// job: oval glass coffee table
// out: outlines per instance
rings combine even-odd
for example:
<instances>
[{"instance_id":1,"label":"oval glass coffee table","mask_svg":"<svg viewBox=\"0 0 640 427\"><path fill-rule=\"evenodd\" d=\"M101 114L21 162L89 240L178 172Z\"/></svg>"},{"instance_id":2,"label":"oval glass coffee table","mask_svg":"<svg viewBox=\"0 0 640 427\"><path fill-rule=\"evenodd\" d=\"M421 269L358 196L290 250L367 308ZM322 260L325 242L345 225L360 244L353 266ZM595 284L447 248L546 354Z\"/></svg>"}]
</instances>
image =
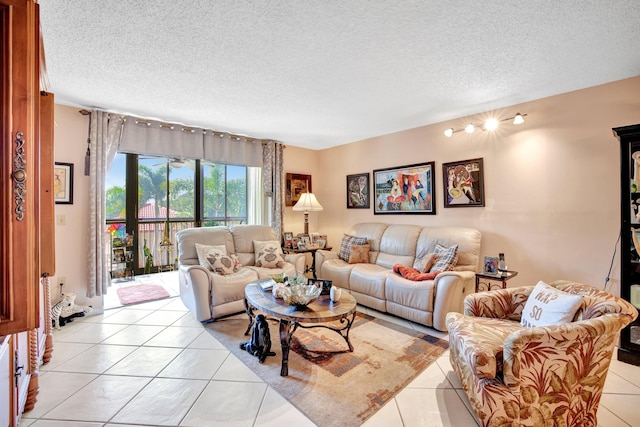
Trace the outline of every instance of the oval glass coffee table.
<instances>
[{"instance_id":1,"label":"oval glass coffee table","mask_svg":"<svg viewBox=\"0 0 640 427\"><path fill-rule=\"evenodd\" d=\"M281 376L288 376L288 364L289 348L292 336L297 328L325 328L335 331L343 337L349 347L349 351L353 353L353 347L349 339L349 332L355 318L356 310L356 301L350 294L343 292L340 301L333 303L328 295L321 295L306 307L305 311L299 311L293 306L286 304L283 299L278 299L273 297L271 290L263 291L259 281L250 284L245 287L245 306L249 319L249 325L244 335L248 335L254 320L254 311L258 310L279 321L279 334L282 352ZM330 325L325 323L338 321L339 325Z\"/></svg>"}]
</instances>

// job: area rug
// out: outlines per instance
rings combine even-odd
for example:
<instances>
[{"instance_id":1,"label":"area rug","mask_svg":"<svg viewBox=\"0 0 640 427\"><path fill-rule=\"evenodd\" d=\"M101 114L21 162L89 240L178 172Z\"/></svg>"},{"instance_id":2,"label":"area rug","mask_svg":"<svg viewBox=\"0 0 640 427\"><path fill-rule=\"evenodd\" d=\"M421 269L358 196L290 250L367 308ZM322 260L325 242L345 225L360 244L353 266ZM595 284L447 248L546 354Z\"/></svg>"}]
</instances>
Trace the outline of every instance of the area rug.
<instances>
[{"instance_id":1,"label":"area rug","mask_svg":"<svg viewBox=\"0 0 640 427\"><path fill-rule=\"evenodd\" d=\"M345 340L335 332L323 328L295 330L291 343L287 378L280 376L281 354L277 322L269 322L272 341L272 350L277 354L260 364L257 358L240 349L240 344L249 340L244 334L248 324L246 318L224 319L205 325L209 332L268 384L320 427L333 426L359 426L382 407L443 353L448 347L449 342L358 312L350 333L350 340L354 347L354 353L349 352Z\"/></svg>"},{"instance_id":2,"label":"area rug","mask_svg":"<svg viewBox=\"0 0 640 427\"><path fill-rule=\"evenodd\" d=\"M126 305L136 304L146 302L162 299L170 296L169 292L161 286L156 284L140 284L117 288L117 294L121 304Z\"/></svg>"}]
</instances>

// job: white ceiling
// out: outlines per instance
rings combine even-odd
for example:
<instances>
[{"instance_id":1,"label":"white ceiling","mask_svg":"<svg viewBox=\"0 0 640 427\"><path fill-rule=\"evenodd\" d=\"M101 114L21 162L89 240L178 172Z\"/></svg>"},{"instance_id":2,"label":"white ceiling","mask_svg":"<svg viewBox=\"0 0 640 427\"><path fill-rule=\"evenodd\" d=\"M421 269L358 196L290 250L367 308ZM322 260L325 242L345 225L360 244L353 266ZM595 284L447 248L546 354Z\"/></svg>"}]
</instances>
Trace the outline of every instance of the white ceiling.
<instances>
[{"instance_id":1,"label":"white ceiling","mask_svg":"<svg viewBox=\"0 0 640 427\"><path fill-rule=\"evenodd\" d=\"M59 103L97 108L261 138L275 139L298 147L320 149L473 114L557 94L640 75L640 0L437 1L431 0L215 0L101 0L40 0L42 25L51 90Z\"/></svg>"}]
</instances>

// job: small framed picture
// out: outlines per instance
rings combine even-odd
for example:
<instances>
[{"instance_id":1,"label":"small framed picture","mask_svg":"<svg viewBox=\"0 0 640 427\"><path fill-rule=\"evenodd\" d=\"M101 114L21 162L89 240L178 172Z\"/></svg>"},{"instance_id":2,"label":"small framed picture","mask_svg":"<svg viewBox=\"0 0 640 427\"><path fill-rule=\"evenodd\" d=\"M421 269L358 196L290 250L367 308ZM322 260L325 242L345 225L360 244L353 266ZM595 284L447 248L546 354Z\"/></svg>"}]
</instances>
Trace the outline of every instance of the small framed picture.
<instances>
[{"instance_id":1,"label":"small framed picture","mask_svg":"<svg viewBox=\"0 0 640 427\"><path fill-rule=\"evenodd\" d=\"M319 249L324 249L326 246L326 240L324 239L319 238L316 240L316 244Z\"/></svg>"},{"instance_id":2,"label":"small framed picture","mask_svg":"<svg viewBox=\"0 0 640 427\"><path fill-rule=\"evenodd\" d=\"M305 241L303 240L298 240L297 247L298 250L305 250L307 249L307 245Z\"/></svg>"},{"instance_id":3,"label":"small framed picture","mask_svg":"<svg viewBox=\"0 0 640 427\"><path fill-rule=\"evenodd\" d=\"M329 295L330 294L330 290L332 286L332 281L330 280L322 280L323 284L323 289L321 293L321 294L325 295Z\"/></svg>"},{"instance_id":4,"label":"small framed picture","mask_svg":"<svg viewBox=\"0 0 640 427\"><path fill-rule=\"evenodd\" d=\"M311 239L309 234L299 234L298 236L299 240L299 244L301 242L305 244L305 248L308 248L311 244Z\"/></svg>"},{"instance_id":5,"label":"small framed picture","mask_svg":"<svg viewBox=\"0 0 640 427\"><path fill-rule=\"evenodd\" d=\"M74 165L70 163L55 162L54 169L54 198L55 204L73 204L73 183Z\"/></svg>"},{"instance_id":6,"label":"small framed picture","mask_svg":"<svg viewBox=\"0 0 640 427\"><path fill-rule=\"evenodd\" d=\"M286 242L289 241L293 241L293 233L291 232L284 232L283 234L285 243Z\"/></svg>"},{"instance_id":7,"label":"small framed picture","mask_svg":"<svg viewBox=\"0 0 640 427\"><path fill-rule=\"evenodd\" d=\"M486 256L484 257L483 268L483 273L488 274L497 274L498 272L498 258L496 257L492 257Z\"/></svg>"},{"instance_id":8,"label":"small framed picture","mask_svg":"<svg viewBox=\"0 0 640 427\"><path fill-rule=\"evenodd\" d=\"M369 190L370 177L370 173L360 173L362 174L347 175L346 179L347 203L347 208L350 209L370 209L370 188Z\"/></svg>"}]
</instances>

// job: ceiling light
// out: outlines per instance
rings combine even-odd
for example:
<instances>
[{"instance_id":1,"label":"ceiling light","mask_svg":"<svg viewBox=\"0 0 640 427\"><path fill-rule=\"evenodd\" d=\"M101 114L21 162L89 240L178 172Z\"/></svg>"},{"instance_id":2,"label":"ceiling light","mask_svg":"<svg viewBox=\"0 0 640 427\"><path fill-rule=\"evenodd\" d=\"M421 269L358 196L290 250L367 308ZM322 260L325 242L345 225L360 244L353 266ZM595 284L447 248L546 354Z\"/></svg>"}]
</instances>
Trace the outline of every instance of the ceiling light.
<instances>
[{"instance_id":1,"label":"ceiling light","mask_svg":"<svg viewBox=\"0 0 640 427\"><path fill-rule=\"evenodd\" d=\"M516 125L524 123L524 118L528 114L522 114L518 112L514 116L501 119L492 118L488 119L482 124L476 124L470 123L462 129L449 128L444 131L444 135L451 138L454 133L464 131L470 134L475 132L476 128L480 128L485 131L494 131L499 127L501 122L511 122Z\"/></svg>"},{"instance_id":2,"label":"ceiling light","mask_svg":"<svg viewBox=\"0 0 640 427\"><path fill-rule=\"evenodd\" d=\"M484 124L484 129L490 131L495 130L498 126L498 122L496 119L492 118L487 120L486 120Z\"/></svg>"},{"instance_id":3,"label":"ceiling light","mask_svg":"<svg viewBox=\"0 0 640 427\"><path fill-rule=\"evenodd\" d=\"M523 115L521 115L518 111L515 116L513 120L513 124L516 125L518 125L524 123L524 120Z\"/></svg>"}]
</instances>

